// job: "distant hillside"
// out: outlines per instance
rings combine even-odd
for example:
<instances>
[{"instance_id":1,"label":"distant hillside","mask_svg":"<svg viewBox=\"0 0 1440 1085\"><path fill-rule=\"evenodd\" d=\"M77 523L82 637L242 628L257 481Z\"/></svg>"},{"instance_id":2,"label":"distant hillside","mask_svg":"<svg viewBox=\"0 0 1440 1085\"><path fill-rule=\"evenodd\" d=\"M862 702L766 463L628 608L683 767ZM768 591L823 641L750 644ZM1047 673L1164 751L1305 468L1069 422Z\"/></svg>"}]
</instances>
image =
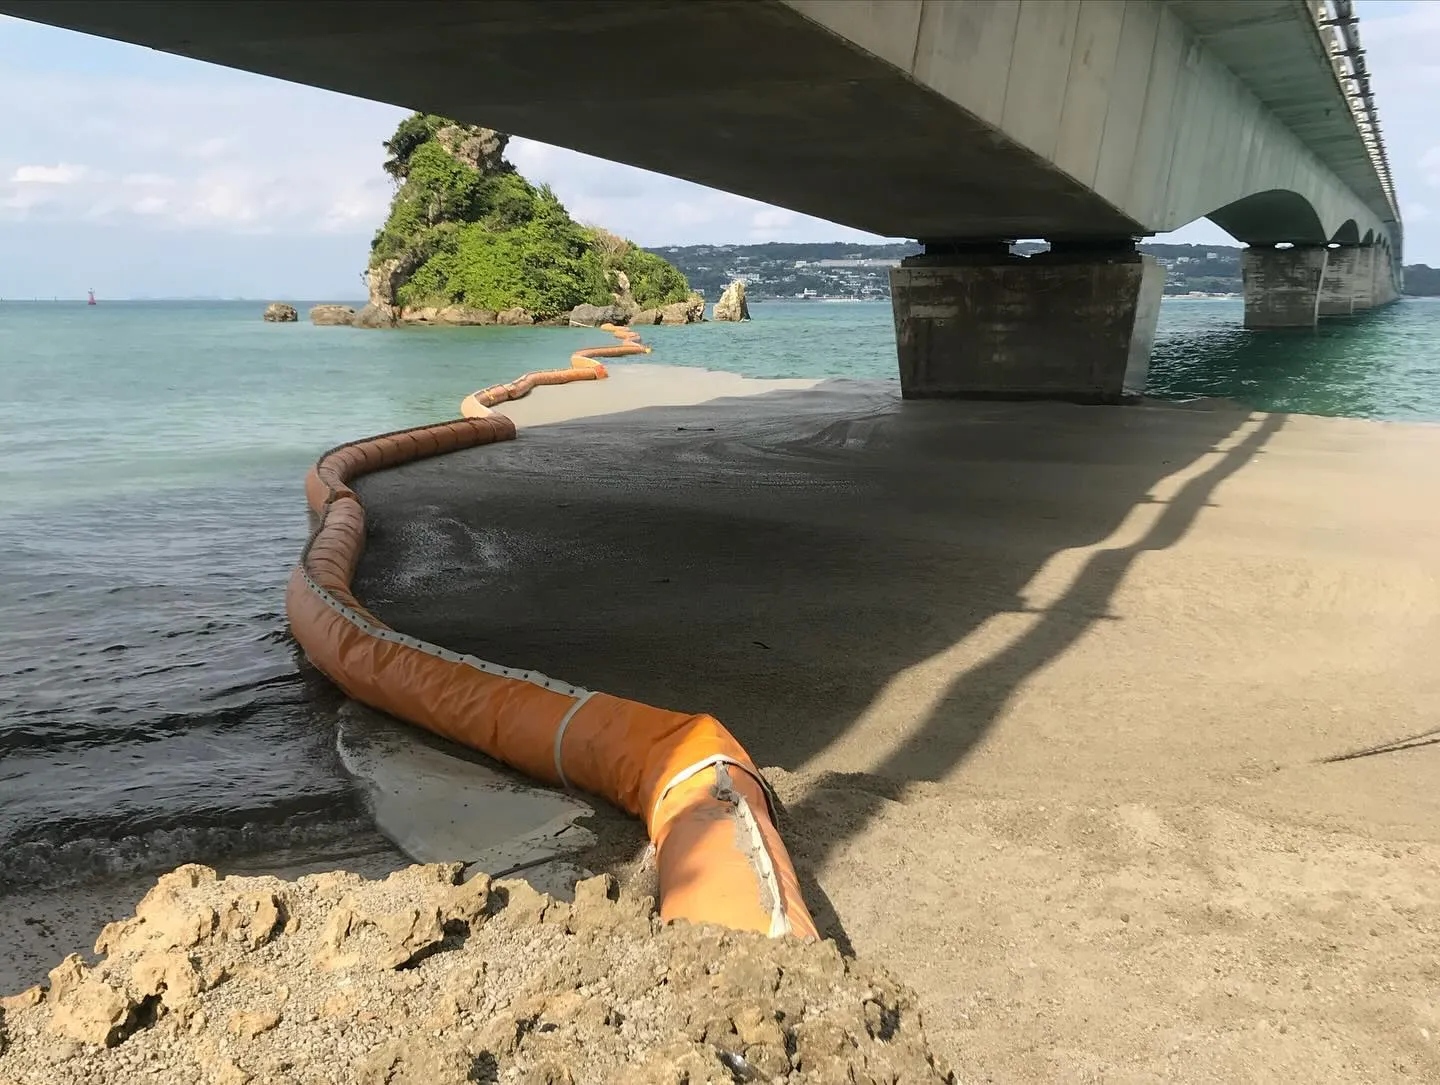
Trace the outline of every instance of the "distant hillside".
<instances>
[{"instance_id":1,"label":"distant hillside","mask_svg":"<svg viewBox=\"0 0 1440 1085\"><path fill-rule=\"evenodd\" d=\"M1433 268L1424 264L1404 266L1404 294L1414 296L1440 296L1440 268Z\"/></svg>"},{"instance_id":2,"label":"distant hillside","mask_svg":"<svg viewBox=\"0 0 1440 1085\"><path fill-rule=\"evenodd\" d=\"M871 245L838 242L832 243L773 243L750 245L721 245L669 246L650 249L681 271L691 287L713 301L733 278L745 278L749 299L844 298L875 300L889 298L889 268L921 250L919 245L907 242ZM1140 251L1157 256L1167 267L1166 294L1240 293L1240 247L1217 245L1143 244ZM1024 243L1013 249L1022 256L1045 250L1044 243Z\"/></svg>"}]
</instances>

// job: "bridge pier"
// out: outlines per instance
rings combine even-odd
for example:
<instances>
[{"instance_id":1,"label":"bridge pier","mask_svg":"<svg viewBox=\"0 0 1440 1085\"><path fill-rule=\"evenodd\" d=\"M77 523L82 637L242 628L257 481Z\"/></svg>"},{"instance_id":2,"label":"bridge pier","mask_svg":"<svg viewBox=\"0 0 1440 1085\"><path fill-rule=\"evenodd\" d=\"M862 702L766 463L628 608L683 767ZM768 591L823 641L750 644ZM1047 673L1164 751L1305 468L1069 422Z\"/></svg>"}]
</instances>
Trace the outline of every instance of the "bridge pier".
<instances>
[{"instance_id":1,"label":"bridge pier","mask_svg":"<svg viewBox=\"0 0 1440 1085\"><path fill-rule=\"evenodd\" d=\"M1322 246L1296 246L1284 249L1251 246L1242 253L1242 271L1244 287L1244 326L1253 328L1314 327L1317 323L1321 291L1329 250Z\"/></svg>"},{"instance_id":2,"label":"bridge pier","mask_svg":"<svg viewBox=\"0 0 1440 1085\"><path fill-rule=\"evenodd\" d=\"M1346 316L1352 315L1356 307L1356 295L1361 276L1360 246L1343 246L1329 249L1322 281L1318 309L1319 317Z\"/></svg>"},{"instance_id":3,"label":"bridge pier","mask_svg":"<svg viewBox=\"0 0 1440 1085\"><path fill-rule=\"evenodd\" d=\"M926 255L909 258L890 272L902 394L906 398L1060 399L1082 402L1116 402L1143 389L1163 288L1164 270L1153 257L1138 254L1129 242L1054 246L1050 252L1026 258L1011 255L1005 242L945 246L927 245Z\"/></svg>"},{"instance_id":4,"label":"bridge pier","mask_svg":"<svg viewBox=\"0 0 1440 1085\"><path fill-rule=\"evenodd\" d=\"M1376 306L1376 282L1377 266L1384 262L1376 259L1377 251L1375 245L1363 245L1354 249L1353 299L1353 311L1359 312L1368 310Z\"/></svg>"},{"instance_id":5,"label":"bridge pier","mask_svg":"<svg viewBox=\"0 0 1440 1085\"><path fill-rule=\"evenodd\" d=\"M1370 280L1372 307L1378 307L1395 301L1399 295L1393 275L1393 269L1384 251L1373 246L1373 268Z\"/></svg>"}]
</instances>

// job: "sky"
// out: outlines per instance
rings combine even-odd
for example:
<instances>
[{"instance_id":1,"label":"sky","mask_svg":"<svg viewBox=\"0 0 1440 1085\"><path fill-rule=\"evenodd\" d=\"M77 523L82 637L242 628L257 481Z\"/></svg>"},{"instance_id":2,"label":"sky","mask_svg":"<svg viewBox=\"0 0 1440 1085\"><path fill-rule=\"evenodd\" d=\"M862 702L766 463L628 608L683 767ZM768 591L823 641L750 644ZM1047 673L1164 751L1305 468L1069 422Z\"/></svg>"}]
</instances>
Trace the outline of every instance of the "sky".
<instances>
[{"instance_id":1,"label":"sky","mask_svg":"<svg viewBox=\"0 0 1440 1085\"><path fill-rule=\"evenodd\" d=\"M381 169L382 147L404 110L0 16L0 101L5 103L0 156L0 298L79 296L92 287L103 297L359 298L370 237L385 215L392 189ZM880 239L756 201L519 138L508 154L524 176L551 184L577 220L604 225L644 245ZM1361 28L1406 228L1405 261L1440 264L1440 6L1437 0L1360 0ZM1200 219L1165 240L1234 243L1213 224Z\"/></svg>"}]
</instances>

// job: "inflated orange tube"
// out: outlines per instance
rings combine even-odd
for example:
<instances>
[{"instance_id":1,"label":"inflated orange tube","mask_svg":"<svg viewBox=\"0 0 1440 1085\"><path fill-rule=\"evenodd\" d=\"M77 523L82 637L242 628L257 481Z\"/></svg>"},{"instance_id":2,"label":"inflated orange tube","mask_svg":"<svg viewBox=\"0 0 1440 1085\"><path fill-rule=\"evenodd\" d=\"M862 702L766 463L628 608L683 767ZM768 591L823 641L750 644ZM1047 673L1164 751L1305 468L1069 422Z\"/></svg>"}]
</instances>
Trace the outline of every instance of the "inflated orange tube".
<instances>
[{"instance_id":1,"label":"inflated orange tube","mask_svg":"<svg viewBox=\"0 0 1440 1085\"><path fill-rule=\"evenodd\" d=\"M611 333L621 340L620 345L586 348L573 353L570 359L571 369L539 372L525 375L513 382L480 390L465 397L460 405L464 417L485 417L495 405L526 396L534 387L567 383L574 380L603 379L607 374L599 359L651 353L651 349L641 343L639 334L631 329L607 323L600 325L600 329Z\"/></svg>"},{"instance_id":2,"label":"inflated orange tube","mask_svg":"<svg viewBox=\"0 0 1440 1085\"><path fill-rule=\"evenodd\" d=\"M605 376L596 358L643 352L634 331L613 329L625 341L619 346L576 352L571 369L534 374L466 397L466 403L484 415L379 436L339 447L322 456L306 479L307 502L320 520L287 587L287 611L292 631L311 661L353 698L491 756L544 782L589 791L644 819L657 854L662 916L778 935L816 935L794 871L775 826L762 777L742 745L713 717L667 711L447 650L392 630L362 606L349 588L366 538L364 510L349 482L364 474L435 455L515 438L513 422L488 412L489 405L520 397L536 386Z\"/></svg>"}]
</instances>

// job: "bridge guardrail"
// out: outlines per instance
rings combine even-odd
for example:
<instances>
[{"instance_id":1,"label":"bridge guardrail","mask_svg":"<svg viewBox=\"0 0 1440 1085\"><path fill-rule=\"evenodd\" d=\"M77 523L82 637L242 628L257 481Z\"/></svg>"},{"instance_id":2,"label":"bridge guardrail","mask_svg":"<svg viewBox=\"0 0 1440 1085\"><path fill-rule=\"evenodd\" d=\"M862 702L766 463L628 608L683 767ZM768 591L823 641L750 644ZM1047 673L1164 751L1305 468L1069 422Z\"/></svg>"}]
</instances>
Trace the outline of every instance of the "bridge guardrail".
<instances>
[{"instance_id":1,"label":"bridge guardrail","mask_svg":"<svg viewBox=\"0 0 1440 1085\"><path fill-rule=\"evenodd\" d=\"M1313 6L1318 30L1325 45L1337 78L1397 223L1400 219L1392 176L1358 27L1359 19L1351 0L1319 0Z\"/></svg>"}]
</instances>

